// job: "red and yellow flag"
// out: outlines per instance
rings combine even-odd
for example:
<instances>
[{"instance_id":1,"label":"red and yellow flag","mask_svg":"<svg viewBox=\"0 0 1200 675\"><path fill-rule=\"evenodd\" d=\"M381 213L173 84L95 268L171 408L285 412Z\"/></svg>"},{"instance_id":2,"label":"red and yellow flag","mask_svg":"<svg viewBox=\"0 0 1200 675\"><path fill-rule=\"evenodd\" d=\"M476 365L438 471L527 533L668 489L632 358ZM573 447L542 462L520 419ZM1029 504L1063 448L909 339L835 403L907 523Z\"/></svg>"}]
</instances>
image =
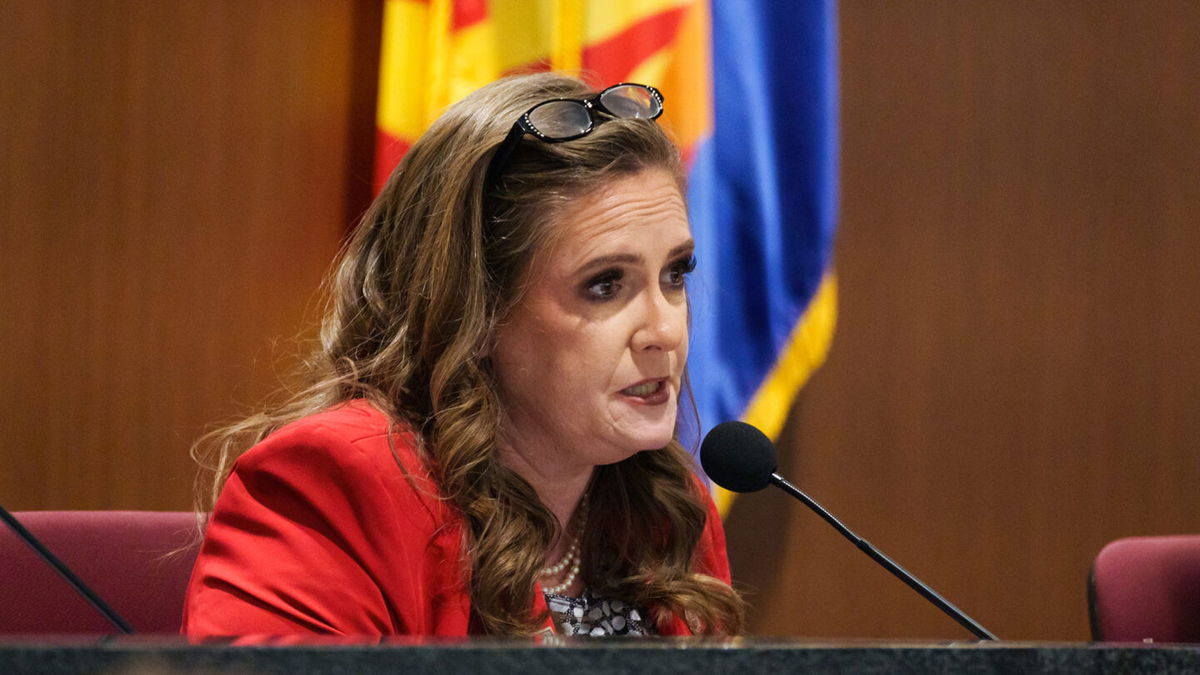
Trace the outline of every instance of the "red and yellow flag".
<instances>
[{"instance_id":1,"label":"red and yellow flag","mask_svg":"<svg viewBox=\"0 0 1200 675\"><path fill-rule=\"evenodd\" d=\"M661 121L689 158L700 139L711 130L708 4L703 0L385 0L377 125L377 147L374 177L377 190L412 143L446 107L481 86L505 74L552 69L577 75L598 88L627 80L655 86L665 93L667 104Z\"/></svg>"}]
</instances>

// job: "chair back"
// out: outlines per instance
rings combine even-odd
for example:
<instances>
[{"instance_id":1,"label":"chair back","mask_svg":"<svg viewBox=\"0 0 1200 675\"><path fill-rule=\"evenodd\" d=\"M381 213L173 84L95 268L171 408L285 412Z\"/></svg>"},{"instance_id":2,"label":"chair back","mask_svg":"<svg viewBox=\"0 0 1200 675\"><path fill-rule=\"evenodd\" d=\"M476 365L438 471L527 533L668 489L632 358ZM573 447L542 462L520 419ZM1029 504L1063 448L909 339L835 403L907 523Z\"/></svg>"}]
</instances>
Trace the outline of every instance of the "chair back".
<instances>
[{"instance_id":1,"label":"chair back","mask_svg":"<svg viewBox=\"0 0 1200 675\"><path fill-rule=\"evenodd\" d=\"M17 519L138 633L179 633L185 590L197 552L196 547L171 555L191 540L195 520L192 512L108 511L32 511L14 513ZM46 635L51 634L108 634L120 632L13 532L0 523L0 634Z\"/></svg>"},{"instance_id":2,"label":"chair back","mask_svg":"<svg viewBox=\"0 0 1200 675\"><path fill-rule=\"evenodd\" d=\"M1121 538L1105 546L1094 561L1089 579L1089 610L1093 640L1114 642L1135 642L1200 643L1200 535Z\"/></svg>"}]
</instances>

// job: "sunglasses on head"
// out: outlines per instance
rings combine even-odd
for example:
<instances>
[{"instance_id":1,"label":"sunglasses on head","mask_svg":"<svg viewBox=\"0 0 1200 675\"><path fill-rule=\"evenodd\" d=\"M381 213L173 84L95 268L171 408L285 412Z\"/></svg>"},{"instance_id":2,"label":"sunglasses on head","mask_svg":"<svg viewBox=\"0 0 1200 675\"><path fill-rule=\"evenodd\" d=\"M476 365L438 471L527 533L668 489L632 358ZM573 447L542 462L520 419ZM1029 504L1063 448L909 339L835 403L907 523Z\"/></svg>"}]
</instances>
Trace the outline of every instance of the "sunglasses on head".
<instances>
[{"instance_id":1,"label":"sunglasses on head","mask_svg":"<svg viewBox=\"0 0 1200 675\"><path fill-rule=\"evenodd\" d=\"M633 83L621 83L609 87L587 99L552 99L537 104L520 116L491 159L486 176L486 191L494 187L525 134L530 134L546 142L560 142L572 140L587 135L599 124L609 119L657 119L663 113L663 96L655 87Z\"/></svg>"}]
</instances>

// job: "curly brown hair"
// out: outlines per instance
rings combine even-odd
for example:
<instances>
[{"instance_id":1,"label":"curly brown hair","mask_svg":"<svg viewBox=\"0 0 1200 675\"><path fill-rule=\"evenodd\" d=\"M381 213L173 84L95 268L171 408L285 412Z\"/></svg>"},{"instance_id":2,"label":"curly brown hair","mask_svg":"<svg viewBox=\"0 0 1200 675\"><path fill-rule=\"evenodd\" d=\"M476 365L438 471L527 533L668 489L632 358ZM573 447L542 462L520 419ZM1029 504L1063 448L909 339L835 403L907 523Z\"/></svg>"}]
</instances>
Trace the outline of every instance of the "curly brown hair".
<instances>
[{"instance_id":1,"label":"curly brown hair","mask_svg":"<svg viewBox=\"0 0 1200 675\"><path fill-rule=\"evenodd\" d=\"M683 184L680 154L657 124L643 120L610 120L585 137L564 143L523 142L506 167L501 185L485 186L486 166L515 119L535 103L557 97L582 98L594 93L579 80L552 73L508 77L483 87L448 109L410 149L364 217L342 253L328 286L332 306L322 326L320 346L305 365L310 385L278 406L207 435L192 450L204 468L198 492L201 513L215 502L236 458L253 444L288 422L355 398L365 398L420 438L420 451L446 500L464 517L472 609L478 626L491 635L527 635L537 630L543 617L532 616L532 598L545 552L560 533L560 525L526 480L500 462L497 441L503 405L487 353L497 327L521 298L525 276L537 255L554 244L553 217L576 199L621 177L649 169L666 169ZM743 628L744 602L726 583L693 571L693 559L707 519L704 497L693 477L691 456L674 440L661 452L641 452L615 464L597 467L590 489L591 515L582 543L582 577L588 589L644 607L660 625L681 616L700 634L735 634Z\"/></svg>"}]
</instances>

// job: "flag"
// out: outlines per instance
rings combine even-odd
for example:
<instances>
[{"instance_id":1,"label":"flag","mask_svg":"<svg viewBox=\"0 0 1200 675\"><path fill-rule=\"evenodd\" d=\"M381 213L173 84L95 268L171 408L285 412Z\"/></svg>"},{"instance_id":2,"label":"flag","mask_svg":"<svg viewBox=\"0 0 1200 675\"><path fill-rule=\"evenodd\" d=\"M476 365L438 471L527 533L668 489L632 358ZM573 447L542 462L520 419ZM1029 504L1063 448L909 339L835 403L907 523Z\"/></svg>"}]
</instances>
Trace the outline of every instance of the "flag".
<instances>
[{"instance_id":1,"label":"flag","mask_svg":"<svg viewBox=\"0 0 1200 675\"><path fill-rule=\"evenodd\" d=\"M774 439L780 432L796 394L827 356L836 317L836 279L832 270L832 249L837 213L837 146L836 26L834 0L810 0L784 3L767 0L712 2L712 69L714 122L712 133L699 144L690 174L689 207L698 253L697 273L690 288L693 309L689 373L702 431L730 418L749 422ZM718 507L726 513L732 495L717 489Z\"/></svg>"},{"instance_id":2,"label":"flag","mask_svg":"<svg viewBox=\"0 0 1200 675\"><path fill-rule=\"evenodd\" d=\"M776 437L798 390L826 357L836 314L836 292L830 257L837 209L836 36L834 0L807 0L803 2L665 0L386 0L380 72L375 181L378 190L408 147L449 104L504 74L552 69L579 75L597 89L626 80L655 86L665 94L665 111L659 121L680 147L689 166L689 206L698 252L698 269L690 289L692 304L689 373L701 427L689 431L697 437L718 422L738 417ZM731 495L717 491L718 504L724 514Z\"/></svg>"},{"instance_id":3,"label":"flag","mask_svg":"<svg viewBox=\"0 0 1200 675\"><path fill-rule=\"evenodd\" d=\"M669 101L660 121L687 156L711 127L708 86L708 6L700 0L386 0L383 20L374 180L377 191L410 145L446 107L481 86L505 74L553 69L580 76L597 89L626 80L657 86Z\"/></svg>"}]
</instances>

